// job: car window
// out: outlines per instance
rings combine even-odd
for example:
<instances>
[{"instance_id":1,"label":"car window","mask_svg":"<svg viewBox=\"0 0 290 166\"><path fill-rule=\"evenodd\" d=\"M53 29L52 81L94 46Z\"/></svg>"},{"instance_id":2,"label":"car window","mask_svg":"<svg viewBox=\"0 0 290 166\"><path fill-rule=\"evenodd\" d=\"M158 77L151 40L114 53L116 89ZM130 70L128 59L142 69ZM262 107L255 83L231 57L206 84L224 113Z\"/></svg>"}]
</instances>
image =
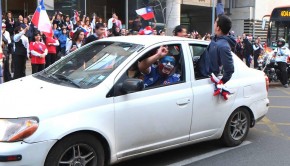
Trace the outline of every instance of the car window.
<instances>
[{"instance_id":1,"label":"car window","mask_svg":"<svg viewBox=\"0 0 290 166\"><path fill-rule=\"evenodd\" d=\"M162 64L166 63L170 63L171 62L167 62L163 59L160 59L154 63L150 66L150 72L148 73L144 73L140 71L139 64L143 61L152 56L153 56L160 47L159 46L152 49L148 51L141 57L131 65L128 69L121 77L116 84L118 85L128 78L140 79L144 82L144 86L145 86L144 90L166 86L185 82L185 69L184 58L182 50L182 46L179 44L170 44L170 45L163 46L168 49L168 55L165 57L173 57L174 59L174 69L169 73L171 74L166 75L162 72L167 72L167 68ZM115 95L119 95L122 93L120 92L116 92L119 90L115 91Z\"/></svg>"},{"instance_id":2,"label":"car window","mask_svg":"<svg viewBox=\"0 0 290 166\"><path fill-rule=\"evenodd\" d=\"M200 73L199 72L199 65L198 67L199 60L202 55L205 51L207 47L207 45L197 44L190 44L189 46L190 50L193 63L195 76L195 79L202 79L206 77L202 77Z\"/></svg>"},{"instance_id":3,"label":"car window","mask_svg":"<svg viewBox=\"0 0 290 166\"><path fill-rule=\"evenodd\" d=\"M46 78L47 81L51 81L58 84L68 86L72 85L79 88L90 88L96 86L102 82L125 60L133 53L139 50L139 49L144 46L135 44L119 42L98 42L91 44L87 45L68 55L64 58L50 67L39 73L33 76L43 79Z\"/></svg>"},{"instance_id":4,"label":"car window","mask_svg":"<svg viewBox=\"0 0 290 166\"><path fill-rule=\"evenodd\" d=\"M145 85L145 89L150 89L164 86L185 82L184 77L185 73L184 66L184 60L182 50L182 48L180 44L170 44L172 45L168 45L164 46L168 49L168 54L164 58L160 59L155 63L150 66L150 73L143 73L141 72L144 78L143 80ZM167 70L165 64L164 59L168 58L166 57L174 57L175 62L174 67L174 68L170 74L164 74L164 70ZM139 63L144 59L148 58L156 53L157 49L161 48L160 47L156 47L150 51L143 57L139 61ZM152 82L153 79L153 84Z\"/></svg>"}]
</instances>

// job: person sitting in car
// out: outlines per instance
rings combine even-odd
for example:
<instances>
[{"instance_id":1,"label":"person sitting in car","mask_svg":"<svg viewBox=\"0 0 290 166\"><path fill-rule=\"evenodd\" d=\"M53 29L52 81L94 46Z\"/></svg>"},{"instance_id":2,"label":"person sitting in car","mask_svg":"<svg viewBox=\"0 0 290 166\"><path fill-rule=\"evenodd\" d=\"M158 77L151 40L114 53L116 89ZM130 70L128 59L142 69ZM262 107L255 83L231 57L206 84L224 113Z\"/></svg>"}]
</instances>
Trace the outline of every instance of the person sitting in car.
<instances>
[{"instance_id":1,"label":"person sitting in car","mask_svg":"<svg viewBox=\"0 0 290 166\"><path fill-rule=\"evenodd\" d=\"M168 55L168 48L164 46L161 46L156 52L155 54L141 61L138 65L139 71L143 73L144 75L144 82L145 88L150 86L159 85L166 85L179 82L180 80L180 75L175 73L176 60L175 60L174 56L172 56Z\"/></svg>"}]
</instances>

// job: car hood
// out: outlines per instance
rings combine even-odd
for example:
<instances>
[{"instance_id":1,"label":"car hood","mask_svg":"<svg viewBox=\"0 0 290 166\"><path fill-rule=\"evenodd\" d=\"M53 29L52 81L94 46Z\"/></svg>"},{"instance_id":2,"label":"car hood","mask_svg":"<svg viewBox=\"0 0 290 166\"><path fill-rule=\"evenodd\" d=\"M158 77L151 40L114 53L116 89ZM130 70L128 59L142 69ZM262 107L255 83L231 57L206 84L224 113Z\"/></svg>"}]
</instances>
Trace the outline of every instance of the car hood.
<instances>
[{"instance_id":1,"label":"car hood","mask_svg":"<svg viewBox=\"0 0 290 166\"><path fill-rule=\"evenodd\" d=\"M50 116L55 116L69 112L77 111L86 107L90 107L90 104L94 103L96 105L97 102L94 102L88 99L98 99L97 93L92 93L92 89L81 89L63 86L44 81L36 78L32 76L28 76L23 78L11 81L0 85L0 98L1 104L0 118L10 118L25 117L36 116L40 118L44 118Z\"/></svg>"}]
</instances>

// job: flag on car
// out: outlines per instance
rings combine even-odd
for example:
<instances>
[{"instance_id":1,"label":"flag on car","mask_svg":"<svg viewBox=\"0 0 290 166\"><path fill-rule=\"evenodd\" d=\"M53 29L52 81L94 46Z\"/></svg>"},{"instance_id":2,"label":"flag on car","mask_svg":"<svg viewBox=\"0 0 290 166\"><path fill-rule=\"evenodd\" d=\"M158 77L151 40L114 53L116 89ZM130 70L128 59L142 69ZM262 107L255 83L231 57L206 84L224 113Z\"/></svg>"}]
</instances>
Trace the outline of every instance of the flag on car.
<instances>
[{"instance_id":1,"label":"flag on car","mask_svg":"<svg viewBox=\"0 0 290 166\"><path fill-rule=\"evenodd\" d=\"M52 36L52 29L50 21L45 8L43 0L40 0L39 5L36 10L32 18L32 23L36 26L38 30L42 32L46 35L48 36Z\"/></svg>"},{"instance_id":2,"label":"flag on car","mask_svg":"<svg viewBox=\"0 0 290 166\"><path fill-rule=\"evenodd\" d=\"M152 7L147 7L143 8L136 10L136 13L141 16L144 20L148 20L154 18L154 13Z\"/></svg>"}]
</instances>

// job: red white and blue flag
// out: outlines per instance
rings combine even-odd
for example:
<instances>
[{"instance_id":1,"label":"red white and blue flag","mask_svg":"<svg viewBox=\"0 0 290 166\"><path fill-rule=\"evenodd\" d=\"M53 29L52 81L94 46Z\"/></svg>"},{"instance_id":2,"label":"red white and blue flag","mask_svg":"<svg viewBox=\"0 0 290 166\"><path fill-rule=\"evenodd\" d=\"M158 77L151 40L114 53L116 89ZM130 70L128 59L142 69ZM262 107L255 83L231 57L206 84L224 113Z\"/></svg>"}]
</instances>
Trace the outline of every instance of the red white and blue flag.
<instances>
[{"instance_id":1,"label":"red white and blue flag","mask_svg":"<svg viewBox=\"0 0 290 166\"><path fill-rule=\"evenodd\" d=\"M47 13L45 8L43 0L40 0L39 5L36 10L32 18L32 23L36 26L38 30L42 32L46 35L52 36L52 29L50 21Z\"/></svg>"},{"instance_id":2,"label":"red white and blue flag","mask_svg":"<svg viewBox=\"0 0 290 166\"><path fill-rule=\"evenodd\" d=\"M154 12L152 8L153 7L146 7L144 8L143 8L136 10L136 13L141 16L144 20L148 20L154 18Z\"/></svg>"},{"instance_id":3,"label":"red white and blue flag","mask_svg":"<svg viewBox=\"0 0 290 166\"><path fill-rule=\"evenodd\" d=\"M151 26L149 26L145 27L145 28L140 30L139 33L139 35L151 35L153 32L153 30Z\"/></svg>"}]
</instances>

